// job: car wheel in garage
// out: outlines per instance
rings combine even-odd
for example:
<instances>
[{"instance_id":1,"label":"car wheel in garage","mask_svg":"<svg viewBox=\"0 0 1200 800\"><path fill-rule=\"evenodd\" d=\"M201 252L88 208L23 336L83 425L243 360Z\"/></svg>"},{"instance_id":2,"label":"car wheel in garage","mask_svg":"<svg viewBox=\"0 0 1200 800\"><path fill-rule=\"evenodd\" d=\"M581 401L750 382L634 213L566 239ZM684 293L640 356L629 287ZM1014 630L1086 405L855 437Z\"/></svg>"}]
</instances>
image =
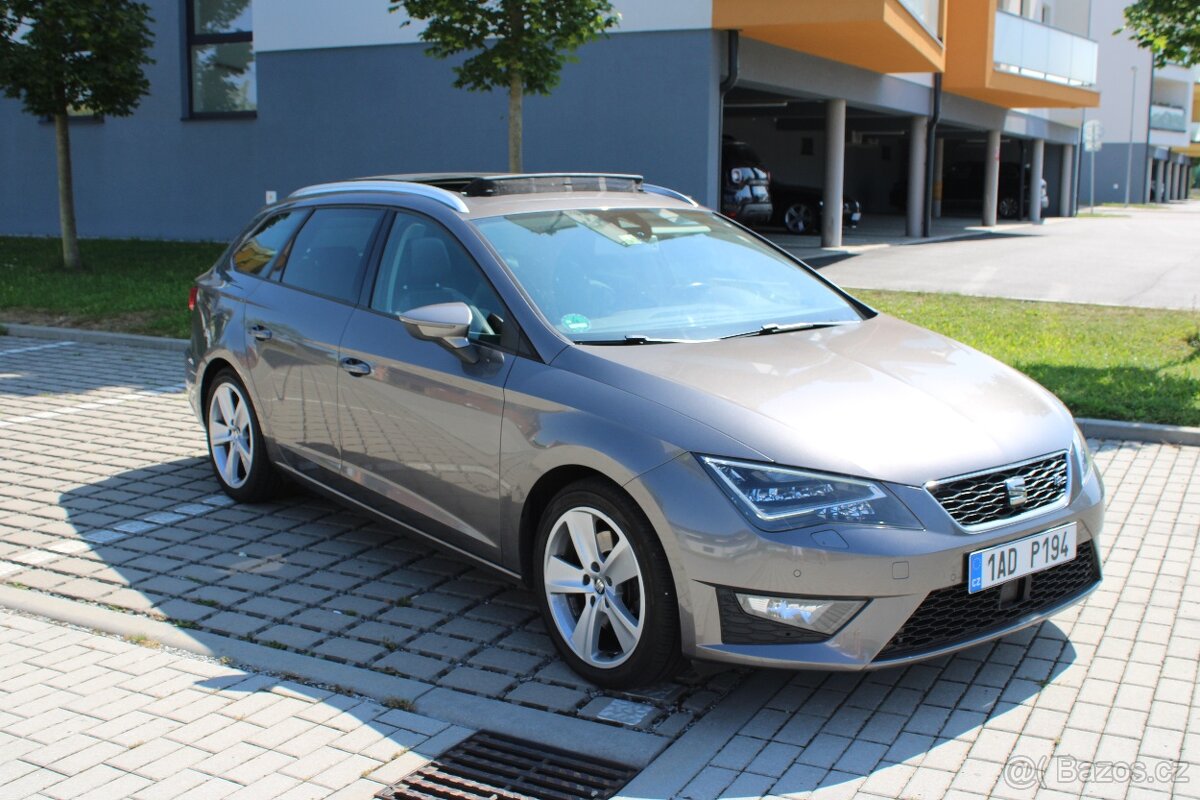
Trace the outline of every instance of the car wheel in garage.
<instances>
[{"instance_id":1,"label":"car wheel in garage","mask_svg":"<svg viewBox=\"0 0 1200 800\"><path fill-rule=\"evenodd\" d=\"M548 630L558 650L573 669L593 683L610 688L627 688L654 683L673 674L679 661L678 606L670 569L656 536L640 510L627 496L600 480L589 480L569 486L550 503L543 515L536 540L534 559L536 593Z\"/></svg>"},{"instance_id":2,"label":"car wheel in garage","mask_svg":"<svg viewBox=\"0 0 1200 800\"><path fill-rule=\"evenodd\" d=\"M786 210L783 217L784 224L788 231L794 234L803 234L812 229L814 220L814 215L811 207L802 203L797 203L789 206Z\"/></svg>"},{"instance_id":3,"label":"car wheel in garage","mask_svg":"<svg viewBox=\"0 0 1200 800\"><path fill-rule=\"evenodd\" d=\"M999 200L997 208L998 215L1002 218L1007 219L1011 219L1016 218L1019 212L1019 204L1015 197L1005 196Z\"/></svg>"}]
</instances>

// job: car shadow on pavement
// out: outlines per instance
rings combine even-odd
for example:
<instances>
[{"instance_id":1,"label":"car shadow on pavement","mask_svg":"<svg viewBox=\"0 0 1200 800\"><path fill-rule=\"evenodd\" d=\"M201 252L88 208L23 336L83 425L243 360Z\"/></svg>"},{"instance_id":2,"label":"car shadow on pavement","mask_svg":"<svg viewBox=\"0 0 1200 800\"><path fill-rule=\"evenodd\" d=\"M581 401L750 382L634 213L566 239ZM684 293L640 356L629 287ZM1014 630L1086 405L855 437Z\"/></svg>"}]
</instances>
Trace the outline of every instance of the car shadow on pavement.
<instances>
[{"instance_id":1,"label":"car shadow on pavement","mask_svg":"<svg viewBox=\"0 0 1200 800\"><path fill-rule=\"evenodd\" d=\"M200 639L215 634L329 662L334 673L348 665L393 678L398 701L408 702L435 687L567 716L597 719L672 738L737 686L741 672L724 669L707 674L689 673L679 679L636 692L606 692L579 677L560 659L544 629L532 592L465 559L300 489L272 503L238 505L220 492L207 458L196 456L134 469L62 492L59 503L76 542L18 578L32 588L165 620Z\"/></svg>"}]
</instances>

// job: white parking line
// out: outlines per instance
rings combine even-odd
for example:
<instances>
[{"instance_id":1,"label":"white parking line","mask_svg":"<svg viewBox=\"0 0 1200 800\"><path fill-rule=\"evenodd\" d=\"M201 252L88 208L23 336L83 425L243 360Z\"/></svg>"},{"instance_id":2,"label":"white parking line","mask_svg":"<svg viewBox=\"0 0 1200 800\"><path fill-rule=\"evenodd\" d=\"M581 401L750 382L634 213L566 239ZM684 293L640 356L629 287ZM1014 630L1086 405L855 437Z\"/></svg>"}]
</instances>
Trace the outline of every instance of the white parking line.
<instances>
[{"instance_id":1,"label":"white parking line","mask_svg":"<svg viewBox=\"0 0 1200 800\"><path fill-rule=\"evenodd\" d=\"M65 347L77 344L72 341L61 341L44 344L36 345L5 350L0 351L0 357L17 354L48 349Z\"/></svg>"},{"instance_id":2,"label":"white parking line","mask_svg":"<svg viewBox=\"0 0 1200 800\"><path fill-rule=\"evenodd\" d=\"M181 392L184 388L184 384L178 383L171 385L153 388L80 404L32 414L0 419L0 428L60 417L120 404L135 400L148 398L163 394L171 394Z\"/></svg>"}]
</instances>

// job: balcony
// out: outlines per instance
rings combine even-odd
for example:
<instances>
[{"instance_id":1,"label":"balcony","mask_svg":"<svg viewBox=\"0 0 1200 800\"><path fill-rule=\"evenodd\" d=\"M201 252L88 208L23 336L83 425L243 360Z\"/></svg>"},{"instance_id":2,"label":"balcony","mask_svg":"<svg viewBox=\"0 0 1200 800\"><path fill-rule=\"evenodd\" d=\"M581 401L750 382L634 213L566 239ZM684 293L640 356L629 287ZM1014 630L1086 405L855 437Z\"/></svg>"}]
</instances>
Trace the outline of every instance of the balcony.
<instances>
[{"instance_id":1,"label":"balcony","mask_svg":"<svg viewBox=\"0 0 1200 800\"><path fill-rule=\"evenodd\" d=\"M787 0L713 0L713 27L719 29L740 30L745 37L882 73L942 71L946 64L942 38L946 0Z\"/></svg>"},{"instance_id":2,"label":"balcony","mask_svg":"<svg viewBox=\"0 0 1200 800\"><path fill-rule=\"evenodd\" d=\"M1006 108L1077 108L1098 106L1099 94L1095 89L1099 47L1096 42L1024 17L997 10L996 0L961 0L948 21L947 67L944 82L946 90Z\"/></svg>"},{"instance_id":3,"label":"balcony","mask_svg":"<svg viewBox=\"0 0 1200 800\"><path fill-rule=\"evenodd\" d=\"M1186 133L1188 132L1188 126L1186 118L1186 110L1181 107L1153 102L1150 107L1150 128L1157 130Z\"/></svg>"}]
</instances>

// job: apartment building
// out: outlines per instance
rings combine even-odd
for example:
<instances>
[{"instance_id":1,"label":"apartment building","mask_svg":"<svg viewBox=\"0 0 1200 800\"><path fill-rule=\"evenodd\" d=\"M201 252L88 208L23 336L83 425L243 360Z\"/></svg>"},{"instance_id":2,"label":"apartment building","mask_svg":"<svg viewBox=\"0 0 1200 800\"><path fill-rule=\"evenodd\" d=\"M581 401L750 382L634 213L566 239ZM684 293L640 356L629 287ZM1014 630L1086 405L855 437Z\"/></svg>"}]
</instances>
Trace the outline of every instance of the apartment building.
<instances>
[{"instance_id":1,"label":"apartment building","mask_svg":"<svg viewBox=\"0 0 1200 800\"><path fill-rule=\"evenodd\" d=\"M1200 90L1200 69L1171 64L1155 69L1150 51L1138 48L1126 33L1112 33L1121 27L1126 0L1093 0L1091 34L1099 44L1099 68L1097 85L1102 95L1100 105L1087 113L1087 118L1100 121L1102 132L1102 147L1095 155L1095 202L1164 202L1185 197L1192 164L1200 157L1200 105L1196 99ZM1091 154L1082 163L1081 199L1090 202L1092 182Z\"/></svg>"},{"instance_id":2,"label":"apartment building","mask_svg":"<svg viewBox=\"0 0 1200 800\"><path fill-rule=\"evenodd\" d=\"M751 145L778 180L817 187L837 210L844 195L861 201L867 220L889 214L906 214L910 233L919 236L924 212L971 215L989 224L1004 216L1041 217L1041 178L1046 179L1047 214L1071 214L1075 208L1079 133L1085 110L1100 105L1092 0L616 0L622 23L612 34L581 49L552 96L526 99L524 157L527 170L635 172L719 206L722 137L732 137ZM258 207L305 184L339 178L397 172L504 169L507 107L503 93L472 93L452 88L452 64L425 56L419 26L387 12L387 0L149 0L155 25L150 93L132 117L100 120L80 115L72 125L78 211L82 235L225 239ZM0 100L1 233L54 234L57 230L52 126L22 113L16 101ZM821 231L826 244L840 242L841 214L828 213Z\"/></svg>"}]
</instances>

